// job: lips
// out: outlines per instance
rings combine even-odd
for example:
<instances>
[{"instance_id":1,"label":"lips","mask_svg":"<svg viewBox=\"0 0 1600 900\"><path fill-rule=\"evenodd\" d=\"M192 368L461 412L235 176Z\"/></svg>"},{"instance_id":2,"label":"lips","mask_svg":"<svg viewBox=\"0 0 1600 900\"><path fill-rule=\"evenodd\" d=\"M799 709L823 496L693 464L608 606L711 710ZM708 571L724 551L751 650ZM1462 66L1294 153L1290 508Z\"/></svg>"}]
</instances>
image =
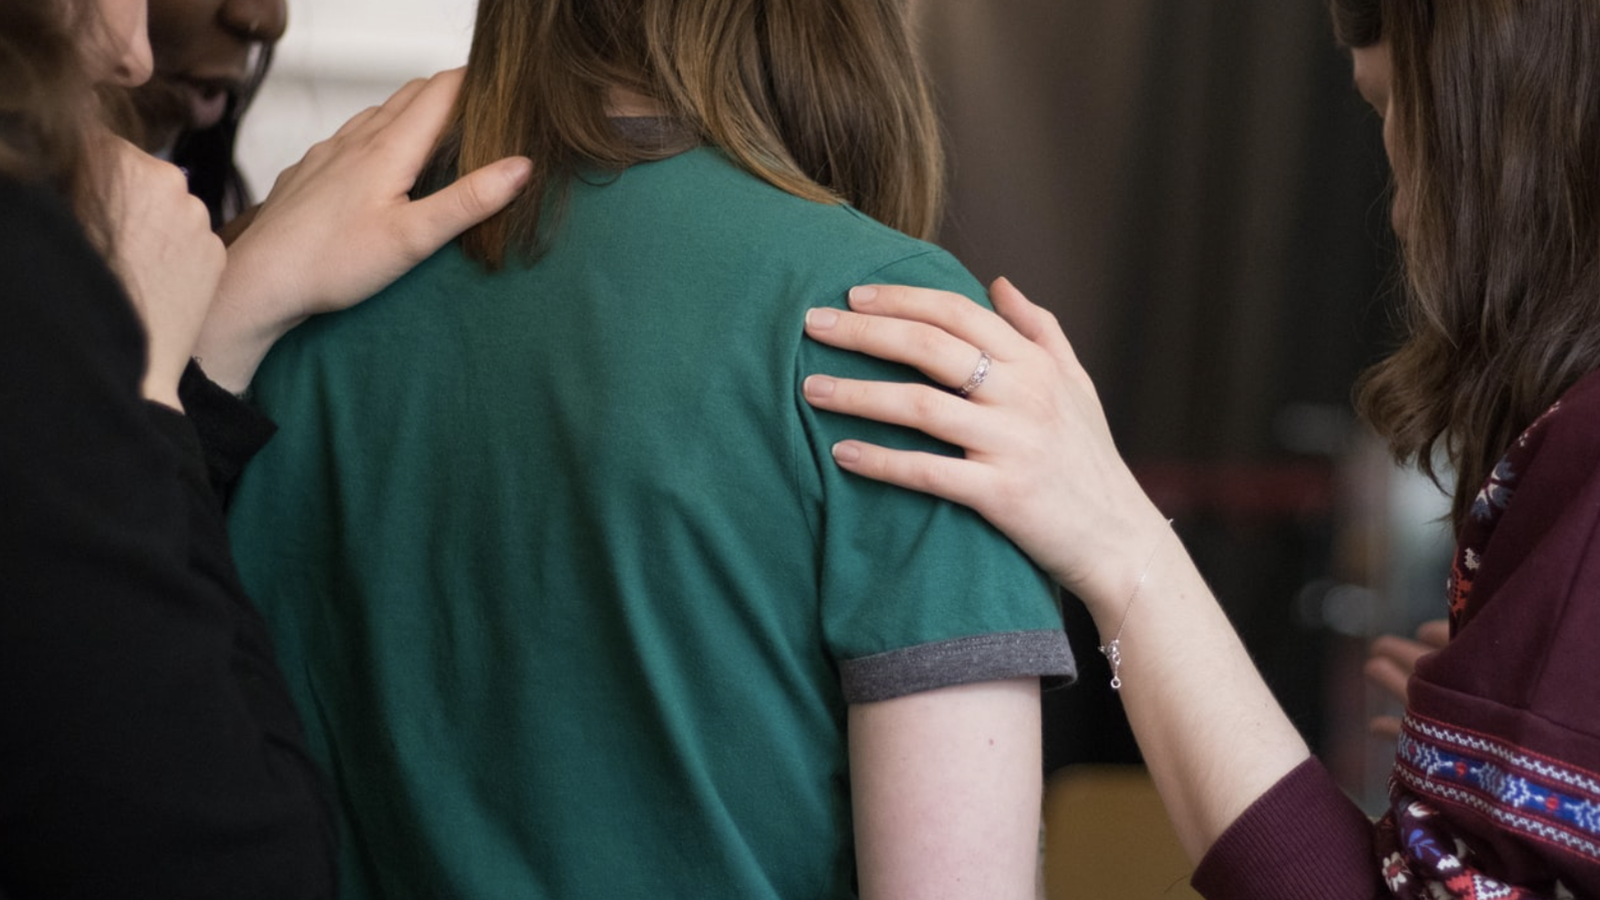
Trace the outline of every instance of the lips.
<instances>
[{"instance_id":1,"label":"lips","mask_svg":"<svg viewBox=\"0 0 1600 900\"><path fill-rule=\"evenodd\" d=\"M230 79L203 79L181 78L176 81L188 108L189 128L197 130L209 128L220 122L226 110L230 93L237 89L237 82Z\"/></svg>"}]
</instances>

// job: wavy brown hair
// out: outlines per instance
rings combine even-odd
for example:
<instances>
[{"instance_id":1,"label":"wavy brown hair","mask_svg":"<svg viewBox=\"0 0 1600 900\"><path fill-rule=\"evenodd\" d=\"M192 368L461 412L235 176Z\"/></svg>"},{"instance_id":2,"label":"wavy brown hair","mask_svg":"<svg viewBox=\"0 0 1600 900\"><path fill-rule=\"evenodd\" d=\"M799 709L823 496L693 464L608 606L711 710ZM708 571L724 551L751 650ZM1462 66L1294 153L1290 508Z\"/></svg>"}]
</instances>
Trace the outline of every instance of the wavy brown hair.
<instances>
[{"instance_id":1,"label":"wavy brown hair","mask_svg":"<svg viewBox=\"0 0 1600 900\"><path fill-rule=\"evenodd\" d=\"M582 167L613 169L666 156L699 142L716 146L747 171L792 194L823 203L849 203L877 220L917 237L930 237L940 216L943 194L943 150L930 93L915 51L902 0L481 0L464 84L452 121L436 155L433 171L453 176L511 154L524 154L535 162L529 187L513 205L463 238L468 254L496 268L509 251L531 256L539 250L541 219L558 211L566 183ZM607 117L607 92L613 85L654 100L680 131L676 139L644 138L616 128Z\"/></svg>"},{"instance_id":2,"label":"wavy brown hair","mask_svg":"<svg viewBox=\"0 0 1600 900\"><path fill-rule=\"evenodd\" d=\"M1412 461L1437 481L1432 455L1440 448L1456 474L1451 521L1460 528L1476 494L1507 447L1573 383L1600 366L1600 4L1563 0L1333 0L1336 36L1349 47L1388 45L1393 66L1391 142L1405 296L1407 338L1394 354L1365 373L1358 386L1357 405L1402 462Z\"/></svg>"},{"instance_id":3,"label":"wavy brown hair","mask_svg":"<svg viewBox=\"0 0 1600 900\"><path fill-rule=\"evenodd\" d=\"M96 7L85 0L5 0L0 3L0 173L18 180L47 184L69 200L89 233L104 250L109 238L102 207L103 195L96 176L105 170L89 137L126 98L113 91L97 92L83 49L91 35L103 27Z\"/></svg>"}]
</instances>

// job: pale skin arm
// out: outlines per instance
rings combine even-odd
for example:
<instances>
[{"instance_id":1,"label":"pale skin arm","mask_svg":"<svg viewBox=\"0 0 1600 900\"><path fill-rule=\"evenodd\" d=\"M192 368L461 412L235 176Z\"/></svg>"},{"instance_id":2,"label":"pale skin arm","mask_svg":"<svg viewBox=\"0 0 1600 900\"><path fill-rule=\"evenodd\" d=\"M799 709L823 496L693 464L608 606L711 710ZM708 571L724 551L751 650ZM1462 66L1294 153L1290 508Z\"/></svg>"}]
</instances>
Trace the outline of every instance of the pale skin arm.
<instances>
[{"instance_id":1,"label":"pale skin arm","mask_svg":"<svg viewBox=\"0 0 1600 900\"><path fill-rule=\"evenodd\" d=\"M1031 303L1002 278L990 290L998 316L957 295L922 289L879 286L853 290L850 311L813 310L807 321L807 335L821 342L912 365L940 384L959 387L973 371L981 346L994 360L986 381L966 399L927 385L874 383L813 376L805 384L806 398L819 408L905 425L965 448L964 458L891 450L853 440L835 446L835 460L849 471L943 497L975 508L1087 604L1106 642L1121 628L1121 696L1146 762L1187 852L1195 862L1251 803L1310 755L1307 745L1272 696L1200 573L1116 450L1094 389L1053 316Z\"/></svg>"},{"instance_id":2,"label":"pale skin arm","mask_svg":"<svg viewBox=\"0 0 1600 900\"><path fill-rule=\"evenodd\" d=\"M850 764L860 896L867 900L980 900L1030 900L1034 898L1042 785L1039 692L1038 679L1030 678L956 686L850 707L848 724Z\"/></svg>"},{"instance_id":3,"label":"pale skin arm","mask_svg":"<svg viewBox=\"0 0 1600 900\"><path fill-rule=\"evenodd\" d=\"M525 184L531 167L527 159L514 156L478 169L436 193L415 202L408 196L449 114L461 81L461 70L452 70L406 84L382 105L360 112L328 139L312 147L301 161L283 172L243 232L233 240L215 303L198 340L196 354L210 379L237 393L247 388L260 361L279 338L311 315L346 308L377 292L466 229L489 217L510 202Z\"/></svg>"}]
</instances>

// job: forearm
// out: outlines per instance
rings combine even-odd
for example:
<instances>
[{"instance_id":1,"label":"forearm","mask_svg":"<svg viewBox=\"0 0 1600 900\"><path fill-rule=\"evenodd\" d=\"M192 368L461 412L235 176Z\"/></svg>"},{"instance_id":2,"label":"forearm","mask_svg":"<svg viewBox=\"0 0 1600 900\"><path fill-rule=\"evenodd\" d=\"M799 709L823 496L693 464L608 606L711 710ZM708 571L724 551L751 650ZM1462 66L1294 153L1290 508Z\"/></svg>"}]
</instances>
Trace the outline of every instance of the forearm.
<instances>
[{"instance_id":1,"label":"forearm","mask_svg":"<svg viewBox=\"0 0 1600 900\"><path fill-rule=\"evenodd\" d=\"M294 297L294 288L279 283L268 261L257 259L248 246L237 245L232 250L212 307L201 330L194 354L211 380L234 394L242 393L248 388L260 363L278 339L308 318L298 304L286 304L266 295L275 292L282 296ZM293 265L292 261L284 260L279 265Z\"/></svg>"},{"instance_id":2,"label":"forearm","mask_svg":"<svg viewBox=\"0 0 1600 900\"><path fill-rule=\"evenodd\" d=\"M1308 748L1263 681L1238 636L1179 541L1165 527L1147 532L1156 546L1141 584L1138 577L1143 558L1122 567L1126 577L1099 589L1099 594L1085 597L1105 643L1120 636L1120 694L1146 762L1188 855L1196 862L1244 810L1310 754ZM1127 588L1113 591L1113 583Z\"/></svg>"}]
</instances>

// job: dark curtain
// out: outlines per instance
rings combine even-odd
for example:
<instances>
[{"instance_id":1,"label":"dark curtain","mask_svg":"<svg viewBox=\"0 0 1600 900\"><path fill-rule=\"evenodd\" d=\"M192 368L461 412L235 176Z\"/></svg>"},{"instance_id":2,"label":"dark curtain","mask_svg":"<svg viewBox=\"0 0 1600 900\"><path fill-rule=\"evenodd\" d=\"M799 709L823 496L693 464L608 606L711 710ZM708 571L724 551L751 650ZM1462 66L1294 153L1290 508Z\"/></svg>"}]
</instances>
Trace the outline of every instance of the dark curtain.
<instances>
[{"instance_id":1,"label":"dark curtain","mask_svg":"<svg viewBox=\"0 0 1600 900\"><path fill-rule=\"evenodd\" d=\"M924 46L935 75L951 145L953 199L941 240L983 280L1003 274L1058 314L1099 388L1119 445L1200 564L1276 692L1315 747L1322 733L1326 658L1332 638L1320 623L1314 585L1342 578L1340 500L1333 475L1351 440L1350 389L1356 375L1385 346L1391 256L1380 126L1351 88L1348 57L1334 45L1324 5L1317 0L922 0ZM1069 599L1068 620L1083 671L1079 686L1046 695L1047 765L1137 759L1086 612ZM1161 597L1141 597L1132 615L1160 615Z\"/></svg>"}]
</instances>

